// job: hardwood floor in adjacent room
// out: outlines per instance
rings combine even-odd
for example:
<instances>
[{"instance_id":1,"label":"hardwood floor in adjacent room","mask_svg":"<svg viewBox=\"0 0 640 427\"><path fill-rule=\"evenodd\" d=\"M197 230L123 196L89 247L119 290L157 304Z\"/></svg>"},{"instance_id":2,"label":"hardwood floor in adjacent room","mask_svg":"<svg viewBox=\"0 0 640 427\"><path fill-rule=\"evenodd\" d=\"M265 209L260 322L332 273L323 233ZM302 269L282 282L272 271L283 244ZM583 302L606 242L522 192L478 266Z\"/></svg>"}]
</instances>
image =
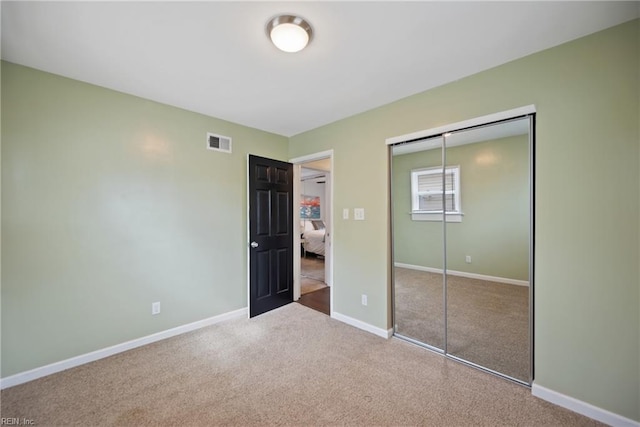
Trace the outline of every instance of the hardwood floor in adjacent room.
<instances>
[{"instance_id":1,"label":"hardwood floor in adjacent room","mask_svg":"<svg viewBox=\"0 0 640 427\"><path fill-rule=\"evenodd\" d=\"M324 288L302 295L297 302L305 306L313 309L323 313L330 316L330 287L326 286Z\"/></svg>"}]
</instances>

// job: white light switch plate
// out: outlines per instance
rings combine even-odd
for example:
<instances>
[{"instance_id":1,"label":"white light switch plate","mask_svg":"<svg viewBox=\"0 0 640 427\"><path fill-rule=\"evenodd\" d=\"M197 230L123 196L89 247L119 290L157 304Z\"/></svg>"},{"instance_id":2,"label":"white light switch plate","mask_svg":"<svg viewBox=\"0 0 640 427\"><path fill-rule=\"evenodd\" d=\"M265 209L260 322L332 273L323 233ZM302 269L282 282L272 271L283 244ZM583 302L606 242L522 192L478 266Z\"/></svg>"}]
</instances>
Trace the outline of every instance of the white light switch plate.
<instances>
[{"instance_id":1,"label":"white light switch plate","mask_svg":"<svg viewBox=\"0 0 640 427\"><path fill-rule=\"evenodd\" d=\"M354 220L364 220L365 218L365 213L364 208L354 208Z\"/></svg>"},{"instance_id":2,"label":"white light switch plate","mask_svg":"<svg viewBox=\"0 0 640 427\"><path fill-rule=\"evenodd\" d=\"M344 208L343 211L343 219L348 220L349 218L349 210L348 208Z\"/></svg>"}]
</instances>

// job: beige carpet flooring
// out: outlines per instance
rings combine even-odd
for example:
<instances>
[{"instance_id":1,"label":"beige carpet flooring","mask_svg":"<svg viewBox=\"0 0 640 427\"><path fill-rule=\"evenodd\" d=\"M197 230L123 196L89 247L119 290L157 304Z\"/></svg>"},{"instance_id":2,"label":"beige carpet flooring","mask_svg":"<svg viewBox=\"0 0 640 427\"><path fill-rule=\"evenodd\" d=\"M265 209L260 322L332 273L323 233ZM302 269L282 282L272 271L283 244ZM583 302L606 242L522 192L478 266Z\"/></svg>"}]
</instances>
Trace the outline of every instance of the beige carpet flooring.
<instances>
[{"instance_id":1,"label":"beige carpet flooring","mask_svg":"<svg viewBox=\"0 0 640 427\"><path fill-rule=\"evenodd\" d=\"M324 259L311 255L301 258L301 295L303 295L327 287L325 280L325 268Z\"/></svg>"},{"instance_id":2,"label":"beige carpet flooring","mask_svg":"<svg viewBox=\"0 0 640 427\"><path fill-rule=\"evenodd\" d=\"M282 425L415 426L590 426L598 424L594 421L533 397L527 388L468 367L395 338L387 340L347 325L299 304L291 304L252 319L236 319L136 349L2 391L2 417L24 417L41 426L69 425L90 426L123 425L148 426Z\"/></svg>"},{"instance_id":3,"label":"beige carpet flooring","mask_svg":"<svg viewBox=\"0 0 640 427\"><path fill-rule=\"evenodd\" d=\"M453 355L526 382L529 382L529 324L528 287L498 283L453 276L448 276L448 352ZM444 325L442 275L402 268L395 268L396 323L398 333L439 348L444 347Z\"/></svg>"}]
</instances>

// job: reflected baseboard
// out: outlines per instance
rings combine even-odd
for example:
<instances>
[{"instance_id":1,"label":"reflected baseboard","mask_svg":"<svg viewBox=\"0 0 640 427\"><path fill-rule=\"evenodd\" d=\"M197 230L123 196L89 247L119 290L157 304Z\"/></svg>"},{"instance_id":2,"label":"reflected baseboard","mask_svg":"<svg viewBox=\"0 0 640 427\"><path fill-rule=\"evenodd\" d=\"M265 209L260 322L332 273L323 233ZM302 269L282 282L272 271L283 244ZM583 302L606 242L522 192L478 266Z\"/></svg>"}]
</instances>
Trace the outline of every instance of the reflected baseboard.
<instances>
[{"instance_id":1,"label":"reflected baseboard","mask_svg":"<svg viewBox=\"0 0 640 427\"><path fill-rule=\"evenodd\" d=\"M529 286L529 282L524 280L512 279L466 272L462 272L453 270L447 270L447 274L455 276L501 283L522 286ZM415 265L395 262L393 266L397 267L440 274L444 273L442 269L435 268Z\"/></svg>"}]
</instances>

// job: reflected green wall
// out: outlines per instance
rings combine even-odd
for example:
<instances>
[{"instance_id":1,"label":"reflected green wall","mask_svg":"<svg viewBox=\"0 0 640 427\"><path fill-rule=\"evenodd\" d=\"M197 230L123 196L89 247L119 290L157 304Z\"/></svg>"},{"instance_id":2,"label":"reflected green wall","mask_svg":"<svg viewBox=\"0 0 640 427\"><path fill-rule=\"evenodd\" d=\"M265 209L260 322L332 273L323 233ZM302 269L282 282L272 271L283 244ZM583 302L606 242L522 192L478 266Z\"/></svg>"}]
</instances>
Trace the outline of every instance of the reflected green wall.
<instances>
[{"instance_id":1,"label":"reflected green wall","mask_svg":"<svg viewBox=\"0 0 640 427\"><path fill-rule=\"evenodd\" d=\"M638 19L384 106L290 138L290 158L330 149L334 149L334 287L334 309L338 312L385 329L391 326L389 208L389 161L384 139L535 103L537 109L535 171L536 175L535 286L535 383L640 422L640 353L639 200L640 192L639 159L639 60L640 44ZM342 208L365 207L366 221L342 220ZM369 306L360 305L360 294L368 293Z\"/></svg>"},{"instance_id":2,"label":"reflected green wall","mask_svg":"<svg viewBox=\"0 0 640 427\"><path fill-rule=\"evenodd\" d=\"M468 145L447 148L447 165L460 165L461 206L464 215L461 223L447 222L447 269L451 270L524 281L529 281L529 153L528 137L524 135ZM443 256L442 235L442 222L411 220L411 192L410 175L412 169L441 166L441 149L430 150L395 156L392 161L392 171L394 262L441 269ZM471 256L472 264L465 263L465 255Z\"/></svg>"},{"instance_id":3,"label":"reflected green wall","mask_svg":"<svg viewBox=\"0 0 640 427\"><path fill-rule=\"evenodd\" d=\"M411 217L412 202L411 187L411 170L430 167L440 167L442 163L442 148L425 151L393 156L391 163L392 173L391 177L393 230L393 262L437 269L443 269L444 230L441 221L414 221ZM447 161L447 165L453 164ZM467 193L461 189L461 193ZM464 165L460 165L463 170Z\"/></svg>"},{"instance_id":4,"label":"reflected green wall","mask_svg":"<svg viewBox=\"0 0 640 427\"><path fill-rule=\"evenodd\" d=\"M286 138L23 67L2 62L2 373L3 377L247 306L246 166L248 153L285 160L288 156ZM214 152L205 148L207 131L233 137L233 154ZM161 301L161 315L151 316L151 302Z\"/></svg>"}]
</instances>

